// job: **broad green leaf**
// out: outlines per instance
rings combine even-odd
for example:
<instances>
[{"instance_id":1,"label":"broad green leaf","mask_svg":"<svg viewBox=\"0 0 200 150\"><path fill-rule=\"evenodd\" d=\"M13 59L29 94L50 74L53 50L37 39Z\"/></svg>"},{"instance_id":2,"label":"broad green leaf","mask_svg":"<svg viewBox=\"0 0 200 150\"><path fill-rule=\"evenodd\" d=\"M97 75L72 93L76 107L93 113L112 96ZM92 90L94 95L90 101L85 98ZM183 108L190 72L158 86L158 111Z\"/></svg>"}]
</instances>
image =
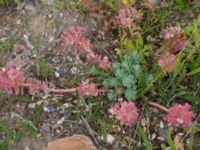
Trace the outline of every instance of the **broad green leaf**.
<instances>
[{"instance_id":1,"label":"broad green leaf","mask_svg":"<svg viewBox=\"0 0 200 150\"><path fill-rule=\"evenodd\" d=\"M185 75L189 76L194 75L200 72L200 67L196 69L195 69Z\"/></svg>"},{"instance_id":2,"label":"broad green leaf","mask_svg":"<svg viewBox=\"0 0 200 150\"><path fill-rule=\"evenodd\" d=\"M138 50L142 49L144 45L144 43L143 39L141 35L139 35L136 41L136 46Z\"/></svg>"},{"instance_id":3,"label":"broad green leaf","mask_svg":"<svg viewBox=\"0 0 200 150\"><path fill-rule=\"evenodd\" d=\"M193 36L194 34L193 38L195 42L199 49L200 47L200 33L199 35L198 31L194 32Z\"/></svg>"},{"instance_id":4,"label":"broad green leaf","mask_svg":"<svg viewBox=\"0 0 200 150\"><path fill-rule=\"evenodd\" d=\"M170 150L176 150L176 146L175 146L171 137L171 132L172 131L168 130L168 141L170 148Z\"/></svg>"}]
</instances>

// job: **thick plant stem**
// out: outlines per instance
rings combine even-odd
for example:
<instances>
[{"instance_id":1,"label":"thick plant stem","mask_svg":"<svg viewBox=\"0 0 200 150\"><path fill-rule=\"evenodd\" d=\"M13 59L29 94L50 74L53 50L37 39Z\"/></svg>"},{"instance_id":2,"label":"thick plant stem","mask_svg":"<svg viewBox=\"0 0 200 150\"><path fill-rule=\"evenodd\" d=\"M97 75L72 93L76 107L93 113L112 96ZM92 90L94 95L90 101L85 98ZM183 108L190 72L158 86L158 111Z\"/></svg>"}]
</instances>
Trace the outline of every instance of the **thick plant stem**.
<instances>
[{"instance_id":1,"label":"thick plant stem","mask_svg":"<svg viewBox=\"0 0 200 150\"><path fill-rule=\"evenodd\" d=\"M76 92L77 90L77 88L65 89L52 89L48 88L46 89L48 92L61 93L67 93Z\"/></svg>"},{"instance_id":2,"label":"thick plant stem","mask_svg":"<svg viewBox=\"0 0 200 150\"><path fill-rule=\"evenodd\" d=\"M65 89L55 89L47 88L46 91L56 93L67 93L76 92L77 90L77 88ZM97 91L102 93L104 92L107 92L107 90L100 89Z\"/></svg>"},{"instance_id":3,"label":"thick plant stem","mask_svg":"<svg viewBox=\"0 0 200 150\"><path fill-rule=\"evenodd\" d=\"M168 108L165 107L159 104L160 103L153 102L149 101L151 102L147 102L148 104L154 107L156 107L166 112L170 111L168 109Z\"/></svg>"}]
</instances>

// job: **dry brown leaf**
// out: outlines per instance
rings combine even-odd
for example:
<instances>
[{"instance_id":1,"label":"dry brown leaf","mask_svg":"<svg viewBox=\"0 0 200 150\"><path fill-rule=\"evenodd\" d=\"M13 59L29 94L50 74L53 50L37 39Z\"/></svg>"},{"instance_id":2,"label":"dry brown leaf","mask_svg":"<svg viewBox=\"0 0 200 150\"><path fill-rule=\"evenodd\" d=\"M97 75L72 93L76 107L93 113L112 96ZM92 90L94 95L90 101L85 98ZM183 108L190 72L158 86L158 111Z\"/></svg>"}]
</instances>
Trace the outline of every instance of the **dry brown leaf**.
<instances>
[{"instance_id":1,"label":"dry brown leaf","mask_svg":"<svg viewBox=\"0 0 200 150\"><path fill-rule=\"evenodd\" d=\"M130 5L134 5L136 1L134 0L122 0L122 3L125 7Z\"/></svg>"},{"instance_id":2,"label":"dry brown leaf","mask_svg":"<svg viewBox=\"0 0 200 150\"><path fill-rule=\"evenodd\" d=\"M184 147L182 143L180 143L179 137L176 135L174 139L174 144L176 145L177 149L178 150L184 150Z\"/></svg>"},{"instance_id":3,"label":"dry brown leaf","mask_svg":"<svg viewBox=\"0 0 200 150\"><path fill-rule=\"evenodd\" d=\"M97 149L92 142L87 136L83 135L72 135L74 136L58 139L52 142L48 143L47 147L43 150L97 150Z\"/></svg>"}]
</instances>

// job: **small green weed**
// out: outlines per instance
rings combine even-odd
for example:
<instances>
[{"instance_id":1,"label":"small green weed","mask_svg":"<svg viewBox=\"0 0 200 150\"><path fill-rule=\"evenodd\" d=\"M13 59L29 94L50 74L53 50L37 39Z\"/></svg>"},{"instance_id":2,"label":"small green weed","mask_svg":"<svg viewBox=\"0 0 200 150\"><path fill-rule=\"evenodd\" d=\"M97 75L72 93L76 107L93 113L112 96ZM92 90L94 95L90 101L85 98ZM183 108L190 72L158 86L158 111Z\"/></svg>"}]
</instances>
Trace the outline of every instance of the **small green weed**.
<instances>
[{"instance_id":1,"label":"small green weed","mask_svg":"<svg viewBox=\"0 0 200 150\"><path fill-rule=\"evenodd\" d=\"M4 50L2 51L7 52L11 51L15 43L18 43L16 42L20 39L18 37L14 36L12 37L11 37L7 39L4 41L0 41L0 50Z\"/></svg>"},{"instance_id":2,"label":"small green weed","mask_svg":"<svg viewBox=\"0 0 200 150\"><path fill-rule=\"evenodd\" d=\"M39 76L40 76L45 79L46 78L51 77L49 76L53 76L53 70L49 67L47 66L45 60L44 59L40 59L38 65L39 63Z\"/></svg>"},{"instance_id":3,"label":"small green weed","mask_svg":"<svg viewBox=\"0 0 200 150\"><path fill-rule=\"evenodd\" d=\"M104 72L98 69L93 67L90 72L94 75L99 75L104 76L103 81L103 85L112 89L107 95L109 100L116 100L120 97L123 96L128 100L135 100L137 96L138 93L153 79L152 75L147 73L147 71L143 69L141 62L141 58L139 53L138 52L134 52L129 55L125 55L121 63L114 62L112 65L113 73L109 74L107 74Z\"/></svg>"},{"instance_id":4,"label":"small green weed","mask_svg":"<svg viewBox=\"0 0 200 150\"><path fill-rule=\"evenodd\" d=\"M41 105L36 107L33 119L33 124L37 127L38 127L41 120L42 115L43 111L43 106Z\"/></svg>"},{"instance_id":5,"label":"small green weed","mask_svg":"<svg viewBox=\"0 0 200 150\"><path fill-rule=\"evenodd\" d=\"M118 10L120 6L120 0L103 0L104 3L114 10Z\"/></svg>"},{"instance_id":6,"label":"small green weed","mask_svg":"<svg viewBox=\"0 0 200 150\"><path fill-rule=\"evenodd\" d=\"M8 5L9 1L7 0L0 0L0 5Z\"/></svg>"}]
</instances>

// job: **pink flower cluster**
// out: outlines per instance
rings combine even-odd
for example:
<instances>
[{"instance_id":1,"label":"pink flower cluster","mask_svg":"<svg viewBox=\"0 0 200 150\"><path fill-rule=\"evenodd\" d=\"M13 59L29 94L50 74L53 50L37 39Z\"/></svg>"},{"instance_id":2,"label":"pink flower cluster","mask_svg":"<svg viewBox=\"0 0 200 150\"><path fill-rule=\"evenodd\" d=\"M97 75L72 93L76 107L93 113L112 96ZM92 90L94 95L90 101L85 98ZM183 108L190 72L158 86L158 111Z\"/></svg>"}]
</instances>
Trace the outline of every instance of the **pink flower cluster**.
<instances>
[{"instance_id":1,"label":"pink flower cluster","mask_svg":"<svg viewBox=\"0 0 200 150\"><path fill-rule=\"evenodd\" d=\"M155 7L153 3L149 1L148 2L144 2L140 5L152 11L154 11Z\"/></svg>"},{"instance_id":2,"label":"pink flower cluster","mask_svg":"<svg viewBox=\"0 0 200 150\"><path fill-rule=\"evenodd\" d=\"M125 29L131 26L132 22L134 19L138 21L140 21L142 18L143 14L134 9L126 8L122 8L124 9L120 9L118 12L118 15L113 18L112 21L114 25L114 27L118 27L118 26L123 28ZM133 14L135 15L133 18Z\"/></svg>"},{"instance_id":3,"label":"pink flower cluster","mask_svg":"<svg viewBox=\"0 0 200 150\"><path fill-rule=\"evenodd\" d=\"M184 47L187 41L188 40L186 40L182 38L178 38L174 41L173 41L171 45L170 44L169 52L173 54L178 52L182 50Z\"/></svg>"},{"instance_id":4,"label":"pink flower cluster","mask_svg":"<svg viewBox=\"0 0 200 150\"><path fill-rule=\"evenodd\" d=\"M6 68L0 69L0 89L4 91L5 91L10 94L13 93L20 94L20 88L22 83L24 82L25 78L23 72L20 71L15 69L14 67L10 65Z\"/></svg>"},{"instance_id":5,"label":"pink flower cluster","mask_svg":"<svg viewBox=\"0 0 200 150\"><path fill-rule=\"evenodd\" d=\"M28 78L25 83L26 83L27 86L29 90L29 92L31 95L35 95L37 92L42 91L46 91L47 87L47 84L44 82L36 79L30 78Z\"/></svg>"},{"instance_id":6,"label":"pink flower cluster","mask_svg":"<svg viewBox=\"0 0 200 150\"><path fill-rule=\"evenodd\" d=\"M131 102L124 102L120 103L118 102L113 106L115 107L113 107L109 110L112 115L116 116L116 119L120 120L121 122L122 123L130 127L137 121L138 117L139 113L138 115L139 110L135 105L135 103Z\"/></svg>"},{"instance_id":7,"label":"pink flower cluster","mask_svg":"<svg viewBox=\"0 0 200 150\"><path fill-rule=\"evenodd\" d=\"M98 91L99 91L94 83L90 83L90 81L91 80L87 79L83 81L82 81L80 85L77 87L77 91L79 95L83 97L92 96L98 96Z\"/></svg>"},{"instance_id":8,"label":"pink flower cluster","mask_svg":"<svg viewBox=\"0 0 200 150\"><path fill-rule=\"evenodd\" d=\"M47 87L46 83L39 81L35 79L26 79L23 72L20 71L15 68L11 65L6 68L2 69L0 69L0 90L6 91L6 92L10 94L14 93L18 95L21 94L23 94L23 87L27 87L29 89L29 93L32 95L34 95L39 91L44 91Z\"/></svg>"},{"instance_id":9,"label":"pink flower cluster","mask_svg":"<svg viewBox=\"0 0 200 150\"><path fill-rule=\"evenodd\" d=\"M87 61L91 63L97 63L99 67L100 68L107 71L111 70L111 63L108 58L107 56L102 57L101 55L96 55L92 54L88 56Z\"/></svg>"},{"instance_id":10,"label":"pink flower cluster","mask_svg":"<svg viewBox=\"0 0 200 150\"><path fill-rule=\"evenodd\" d=\"M187 103L183 104L185 105L175 104L173 107L169 108L169 111L167 115L163 117L163 120L167 121L169 124L170 125L177 125L186 126L190 125L192 121L191 121L194 116L193 112L190 111L191 106Z\"/></svg>"},{"instance_id":11,"label":"pink flower cluster","mask_svg":"<svg viewBox=\"0 0 200 150\"><path fill-rule=\"evenodd\" d=\"M175 66L176 66L177 60L175 55L174 54L170 54L169 52L164 53L166 54L161 54L161 56L159 60L158 61L158 65L162 68L167 72L172 72Z\"/></svg>"},{"instance_id":12,"label":"pink flower cluster","mask_svg":"<svg viewBox=\"0 0 200 150\"><path fill-rule=\"evenodd\" d=\"M178 36L182 34L181 29L178 27L169 27L165 29L163 33L163 38L164 40L168 40L176 36Z\"/></svg>"},{"instance_id":13,"label":"pink flower cluster","mask_svg":"<svg viewBox=\"0 0 200 150\"><path fill-rule=\"evenodd\" d=\"M72 46L76 49L81 53L83 53L90 52L91 50L91 44L90 40L83 35L86 31L87 30L83 27L77 26L73 26L69 27L68 31L64 33L63 32L62 39L64 46Z\"/></svg>"},{"instance_id":14,"label":"pink flower cluster","mask_svg":"<svg viewBox=\"0 0 200 150\"><path fill-rule=\"evenodd\" d=\"M124 9L120 9L118 12L118 14L112 21L115 26L119 26L123 28L127 28L131 25L132 21L131 10L130 8L123 8Z\"/></svg>"}]
</instances>

